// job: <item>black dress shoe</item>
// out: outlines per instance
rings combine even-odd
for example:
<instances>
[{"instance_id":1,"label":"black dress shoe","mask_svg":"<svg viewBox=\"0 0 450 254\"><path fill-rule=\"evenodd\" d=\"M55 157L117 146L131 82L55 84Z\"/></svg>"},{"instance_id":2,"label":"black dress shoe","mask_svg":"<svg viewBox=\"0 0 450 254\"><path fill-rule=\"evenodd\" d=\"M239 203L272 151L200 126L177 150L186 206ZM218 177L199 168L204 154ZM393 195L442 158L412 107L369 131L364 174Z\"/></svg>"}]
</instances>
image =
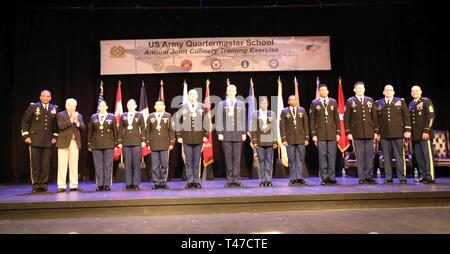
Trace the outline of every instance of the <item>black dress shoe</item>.
<instances>
[{"instance_id":1,"label":"black dress shoe","mask_svg":"<svg viewBox=\"0 0 450 254\"><path fill-rule=\"evenodd\" d=\"M103 186L98 186L96 189L96 191L103 191Z\"/></svg>"},{"instance_id":2,"label":"black dress shoe","mask_svg":"<svg viewBox=\"0 0 450 254\"><path fill-rule=\"evenodd\" d=\"M321 185L327 185L325 184L329 183L327 179L323 179L321 182Z\"/></svg>"},{"instance_id":3,"label":"black dress shoe","mask_svg":"<svg viewBox=\"0 0 450 254\"><path fill-rule=\"evenodd\" d=\"M337 180L333 179L332 180L328 180L328 184L329 183L333 185L339 185L339 182Z\"/></svg>"},{"instance_id":4,"label":"black dress shoe","mask_svg":"<svg viewBox=\"0 0 450 254\"><path fill-rule=\"evenodd\" d=\"M384 182L384 184L392 184L393 182L393 180L392 179L388 180L390 179L385 179Z\"/></svg>"},{"instance_id":5,"label":"black dress shoe","mask_svg":"<svg viewBox=\"0 0 450 254\"><path fill-rule=\"evenodd\" d=\"M294 186L296 184L296 180L291 180L288 185L290 186Z\"/></svg>"},{"instance_id":6,"label":"black dress shoe","mask_svg":"<svg viewBox=\"0 0 450 254\"><path fill-rule=\"evenodd\" d=\"M160 185L158 184L154 184L152 187L152 189L159 189L160 187Z\"/></svg>"},{"instance_id":7,"label":"black dress shoe","mask_svg":"<svg viewBox=\"0 0 450 254\"><path fill-rule=\"evenodd\" d=\"M366 182L363 180L359 180L359 184L364 184Z\"/></svg>"},{"instance_id":8,"label":"black dress shoe","mask_svg":"<svg viewBox=\"0 0 450 254\"><path fill-rule=\"evenodd\" d=\"M435 182L435 180L430 179L426 179L424 182L424 184L434 184Z\"/></svg>"},{"instance_id":9,"label":"black dress shoe","mask_svg":"<svg viewBox=\"0 0 450 254\"><path fill-rule=\"evenodd\" d=\"M427 179L425 178L421 178L417 181L421 183L426 183L427 181Z\"/></svg>"},{"instance_id":10,"label":"black dress shoe","mask_svg":"<svg viewBox=\"0 0 450 254\"><path fill-rule=\"evenodd\" d=\"M82 189L77 187L75 188L71 188L70 190L71 192L78 191L82 191Z\"/></svg>"},{"instance_id":11,"label":"black dress shoe","mask_svg":"<svg viewBox=\"0 0 450 254\"><path fill-rule=\"evenodd\" d=\"M133 190L137 191L140 190L139 186L137 185L133 185Z\"/></svg>"},{"instance_id":12,"label":"black dress shoe","mask_svg":"<svg viewBox=\"0 0 450 254\"><path fill-rule=\"evenodd\" d=\"M266 184L266 182L260 182L259 186L262 187L264 187Z\"/></svg>"},{"instance_id":13,"label":"black dress shoe","mask_svg":"<svg viewBox=\"0 0 450 254\"><path fill-rule=\"evenodd\" d=\"M194 183L194 188L201 189L202 187L200 183Z\"/></svg>"},{"instance_id":14,"label":"black dress shoe","mask_svg":"<svg viewBox=\"0 0 450 254\"><path fill-rule=\"evenodd\" d=\"M237 187L243 187L243 184L241 182L237 182L233 184Z\"/></svg>"},{"instance_id":15,"label":"black dress shoe","mask_svg":"<svg viewBox=\"0 0 450 254\"><path fill-rule=\"evenodd\" d=\"M104 186L104 190L107 191L111 191L110 186Z\"/></svg>"},{"instance_id":16,"label":"black dress shoe","mask_svg":"<svg viewBox=\"0 0 450 254\"><path fill-rule=\"evenodd\" d=\"M167 183L161 183L160 185L162 189L169 189L169 187Z\"/></svg>"},{"instance_id":17,"label":"black dress shoe","mask_svg":"<svg viewBox=\"0 0 450 254\"><path fill-rule=\"evenodd\" d=\"M124 185L124 190L127 191L133 190L132 189L132 185L126 185L125 187Z\"/></svg>"},{"instance_id":18,"label":"black dress shoe","mask_svg":"<svg viewBox=\"0 0 450 254\"><path fill-rule=\"evenodd\" d=\"M33 189L32 192L34 194L40 192L38 189Z\"/></svg>"},{"instance_id":19,"label":"black dress shoe","mask_svg":"<svg viewBox=\"0 0 450 254\"><path fill-rule=\"evenodd\" d=\"M233 187L234 185L234 183L226 183L224 187L227 188Z\"/></svg>"},{"instance_id":20,"label":"black dress shoe","mask_svg":"<svg viewBox=\"0 0 450 254\"><path fill-rule=\"evenodd\" d=\"M66 190L62 188L58 188L57 191L57 193L61 193L66 191Z\"/></svg>"},{"instance_id":21,"label":"black dress shoe","mask_svg":"<svg viewBox=\"0 0 450 254\"><path fill-rule=\"evenodd\" d=\"M371 184L377 184L376 180L372 179L374 178L368 178L370 179L366 179L366 183Z\"/></svg>"},{"instance_id":22,"label":"black dress shoe","mask_svg":"<svg viewBox=\"0 0 450 254\"><path fill-rule=\"evenodd\" d=\"M306 185L306 182L302 179L297 179L297 184L302 185Z\"/></svg>"},{"instance_id":23,"label":"black dress shoe","mask_svg":"<svg viewBox=\"0 0 450 254\"><path fill-rule=\"evenodd\" d=\"M267 187L272 187L273 186L272 182L268 181L267 183Z\"/></svg>"},{"instance_id":24,"label":"black dress shoe","mask_svg":"<svg viewBox=\"0 0 450 254\"><path fill-rule=\"evenodd\" d=\"M407 180L400 180L400 184L407 184Z\"/></svg>"},{"instance_id":25,"label":"black dress shoe","mask_svg":"<svg viewBox=\"0 0 450 254\"><path fill-rule=\"evenodd\" d=\"M186 189L189 189L193 187L193 184L191 183L187 183L185 186Z\"/></svg>"}]
</instances>

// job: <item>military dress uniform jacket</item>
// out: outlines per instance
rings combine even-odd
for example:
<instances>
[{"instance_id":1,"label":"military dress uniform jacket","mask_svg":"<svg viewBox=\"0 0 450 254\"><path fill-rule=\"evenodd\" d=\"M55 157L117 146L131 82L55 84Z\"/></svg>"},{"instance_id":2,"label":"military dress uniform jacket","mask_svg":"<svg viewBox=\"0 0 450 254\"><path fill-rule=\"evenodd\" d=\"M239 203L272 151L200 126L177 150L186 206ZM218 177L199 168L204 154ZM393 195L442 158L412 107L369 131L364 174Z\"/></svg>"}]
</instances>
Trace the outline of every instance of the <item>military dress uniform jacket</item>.
<instances>
[{"instance_id":1,"label":"military dress uniform jacket","mask_svg":"<svg viewBox=\"0 0 450 254\"><path fill-rule=\"evenodd\" d=\"M170 145L174 146L175 142L175 133L173 129L172 122L172 118L170 113L164 112L158 125L157 113L152 113L147 117L146 136L147 144L152 151L161 151L168 150Z\"/></svg>"},{"instance_id":2,"label":"military dress uniform jacket","mask_svg":"<svg viewBox=\"0 0 450 254\"><path fill-rule=\"evenodd\" d=\"M122 144L124 146L140 146L142 142L146 142L146 135L145 124L144 119L142 114L138 112L135 112L132 120L130 126L128 120L128 112L122 114L120 118L119 127L118 144Z\"/></svg>"},{"instance_id":3,"label":"military dress uniform jacket","mask_svg":"<svg viewBox=\"0 0 450 254\"><path fill-rule=\"evenodd\" d=\"M317 99L313 100L310 106L310 120L311 136L317 136L318 141L336 141L336 135L341 135L338 107L337 101L329 97L328 102L326 108L323 104L321 99Z\"/></svg>"},{"instance_id":4,"label":"military dress uniform jacket","mask_svg":"<svg viewBox=\"0 0 450 254\"><path fill-rule=\"evenodd\" d=\"M117 127L116 120L114 115L110 113L107 114L102 125L98 113L91 115L90 121L88 125L88 148L93 149L114 149L118 144L118 132Z\"/></svg>"},{"instance_id":5,"label":"military dress uniform jacket","mask_svg":"<svg viewBox=\"0 0 450 254\"><path fill-rule=\"evenodd\" d=\"M220 102L217 109L217 113L215 117L216 129L218 135L223 135L224 139L223 141L228 141L233 142L242 141L242 135L246 135L246 114L245 103L237 99L234 106L234 111L231 111L231 105L228 105L227 99Z\"/></svg>"},{"instance_id":6,"label":"military dress uniform jacket","mask_svg":"<svg viewBox=\"0 0 450 254\"><path fill-rule=\"evenodd\" d=\"M377 108L372 98L365 96L362 104L357 97L353 96L347 100L345 108L344 121L345 125L346 135L351 134L354 139L373 139L375 133L378 134L379 132L379 124L378 117Z\"/></svg>"},{"instance_id":7,"label":"military dress uniform jacket","mask_svg":"<svg viewBox=\"0 0 450 254\"><path fill-rule=\"evenodd\" d=\"M435 110L433 104L431 100L425 97L420 97L416 103L414 100L409 103L409 110L411 118L412 126L412 137L413 141L418 141L422 140L423 133L426 133L430 135L430 139L433 138L432 128L435 118Z\"/></svg>"},{"instance_id":8,"label":"military dress uniform jacket","mask_svg":"<svg viewBox=\"0 0 450 254\"><path fill-rule=\"evenodd\" d=\"M22 121L21 126L21 130L22 138L25 139L29 137L31 138L32 142L31 146L38 147L49 148L53 146L51 142L52 138L58 138L58 128L56 119L58 107L52 104L48 104L48 110L45 110L43 106L39 101L35 103L31 103L25 112Z\"/></svg>"},{"instance_id":9,"label":"military dress uniform jacket","mask_svg":"<svg viewBox=\"0 0 450 254\"><path fill-rule=\"evenodd\" d=\"M297 110L295 119L289 107L285 107L282 111L280 118L280 134L283 143L287 141L289 145L299 144L303 144L307 141L309 141L309 128L308 117L305 109L301 107L297 107Z\"/></svg>"},{"instance_id":10,"label":"military dress uniform jacket","mask_svg":"<svg viewBox=\"0 0 450 254\"><path fill-rule=\"evenodd\" d=\"M252 117L252 124L250 133L252 138L252 143L259 146L264 147L272 146L277 143L277 121L276 114L272 111L267 110L267 118L265 123L260 114L260 110L258 110L253 112Z\"/></svg>"},{"instance_id":11,"label":"military dress uniform jacket","mask_svg":"<svg viewBox=\"0 0 450 254\"><path fill-rule=\"evenodd\" d=\"M71 122L69 114L67 111L63 111L57 114L57 122L59 131L59 135L56 143L56 147L64 149L69 147L72 139L74 138L79 148L81 148L81 140L80 131L86 128L82 115L78 113L77 119L79 123L79 127L76 126L76 124Z\"/></svg>"},{"instance_id":12,"label":"military dress uniform jacket","mask_svg":"<svg viewBox=\"0 0 450 254\"><path fill-rule=\"evenodd\" d=\"M207 106L199 102L194 111L195 112L191 112L188 104L183 104L177 113L176 122L177 127L179 131L176 132L177 138L182 138L185 144L203 144L203 138L209 138L209 133L210 125L207 116Z\"/></svg>"},{"instance_id":13,"label":"military dress uniform jacket","mask_svg":"<svg viewBox=\"0 0 450 254\"><path fill-rule=\"evenodd\" d=\"M381 138L386 139L394 139L403 138L405 132L411 132L410 116L409 115L408 108L404 99L402 98L395 97L390 100L389 106L386 102L385 98L376 101L376 105L378 113L379 118L380 130L380 134Z\"/></svg>"}]
</instances>

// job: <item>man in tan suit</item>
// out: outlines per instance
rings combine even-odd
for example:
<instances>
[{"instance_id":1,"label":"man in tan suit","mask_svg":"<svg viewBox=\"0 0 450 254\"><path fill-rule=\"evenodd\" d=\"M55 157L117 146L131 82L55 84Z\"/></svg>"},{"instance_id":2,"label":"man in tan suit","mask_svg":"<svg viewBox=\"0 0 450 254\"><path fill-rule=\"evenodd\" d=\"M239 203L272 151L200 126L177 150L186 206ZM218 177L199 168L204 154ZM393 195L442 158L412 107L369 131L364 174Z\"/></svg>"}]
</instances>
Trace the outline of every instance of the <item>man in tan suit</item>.
<instances>
[{"instance_id":1,"label":"man in tan suit","mask_svg":"<svg viewBox=\"0 0 450 254\"><path fill-rule=\"evenodd\" d=\"M77 101L72 98L66 99L66 111L63 111L57 114L57 123L59 131L59 134L56 145L58 149L58 177L57 181L58 187L57 193L66 191L66 183L67 169L69 165L69 171L70 191L81 191L78 187L78 164L79 150L81 146L80 130L85 130L85 125L81 114L76 111Z\"/></svg>"}]
</instances>

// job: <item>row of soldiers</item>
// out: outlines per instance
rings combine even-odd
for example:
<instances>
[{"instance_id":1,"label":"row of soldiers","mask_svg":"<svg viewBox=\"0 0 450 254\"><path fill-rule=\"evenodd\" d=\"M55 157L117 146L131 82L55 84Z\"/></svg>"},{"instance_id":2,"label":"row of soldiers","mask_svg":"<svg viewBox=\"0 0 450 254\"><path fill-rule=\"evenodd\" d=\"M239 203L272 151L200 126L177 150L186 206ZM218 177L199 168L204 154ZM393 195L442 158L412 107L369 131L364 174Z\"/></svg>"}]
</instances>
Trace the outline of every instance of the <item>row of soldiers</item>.
<instances>
[{"instance_id":1,"label":"row of soldiers","mask_svg":"<svg viewBox=\"0 0 450 254\"><path fill-rule=\"evenodd\" d=\"M434 170L430 139L435 113L431 100L422 96L421 87L413 86L411 92L413 99L408 106L403 98L394 97L394 88L387 84L383 90L384 98L376 101L365 95L365 85L361 81L354 84L355 95L347 100L344 117L345 133L341 133L337 101L327 96L329 92L325 83L318 86L320 97L311 102L309 114L299 105L296 96L289 96L288 101L289 106L283 109L279 118L274 112L268 109L269 102L266 96L259 99L259 110L252 113L251 142L256 150L260 169L260 186L272 186L273 156L277 143L278 132L287 151L290 176L289 186L306 185L303 175L305 160L305 148L311 139L318 147L321 185L336 184L335 169L337 143L343 134L353 141L357 163L359 183L374 184L373 171L373 161L374 143L379 141L385 160L386 178L384 183L392 183L392 158L395 157L397 175L401 184L406 184L406 172L404 142L412 141L422 183L434 183ZM185 188L201 188L199 168L203 144L207 140L211 130L207 107L198 101L197 91L193 89L188 92L188 102L182 105L174 116L166 112L164 102L158 100L154 105L155 112L151 113L145 122L143 114L136 111L136 102L132 99L127 102L127 112L121 115L118 124L114 115L107 112L108 107L105 101L99 103L97 112L91 116L88 126L88 147L93 156L96 175L97 191L110 191L114 153L117 148L122 148L126 171L125 190L138 190L140 182L140 161L143 147L151 150L153 189L167 189L169 152L177 142L182 144L185 156L187 183ZM70 191L78 191L78 156L81 145L80 132L86 128L82 115L76 111L77 100L71 98L66 100L66 111L58 112L57 106L50 104L51 93L45 89L40 96L40 102L30 104L22 120L22 137L29 146L31 163L31 176L33 192L47 192L51 150L55 143L58 150L58 192L65 192L67 169L69 168ZM227 182L224 187L242 187L240 172L242 147L247 135L245 103L236 98L236 86L231 84L227 86L227 98L218 104L215 116L215 128L224 151Z\"/></svg>"}]
</instances>

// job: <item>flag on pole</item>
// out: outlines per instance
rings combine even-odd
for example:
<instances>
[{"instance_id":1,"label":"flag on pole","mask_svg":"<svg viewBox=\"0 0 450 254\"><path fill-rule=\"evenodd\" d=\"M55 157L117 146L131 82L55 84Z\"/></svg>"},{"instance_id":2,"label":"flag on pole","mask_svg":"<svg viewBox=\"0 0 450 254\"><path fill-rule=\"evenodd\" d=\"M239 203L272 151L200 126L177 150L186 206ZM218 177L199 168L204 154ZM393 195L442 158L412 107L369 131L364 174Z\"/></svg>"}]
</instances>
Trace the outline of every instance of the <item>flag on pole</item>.
<instances>
[{"instance_id":1,"label":"flag on pole","mask_svg":"<svg viewBox=\"0 0 450 254\"><path fill-rule=\"evenodd\" d=\"M122 101L121 90L121 82L119 79L116 95L115 113L115 115L117 127L118 129L119 127L120 118L123 113ZM121 156L122 154L122 150L123 149L119 148L114 151L114 160L118 160Z\"/></svg>"},{"instance_id":2,"label":"flag on pole","mask_svg":"<svg viewBox=\"0 0 450 254\"><path fill-rule=\"evenodd\" d=\"M283 145L280 132L279 130L277 133L278 152L284 167L288 167L288 160L286 146ZM281 114L284 107L283 99L282 94L282 83L280 77L278 79L278 86L277 105L277 113L276 111L277 117L277 122L281 121L280 120Z\"/></svg>"},{"instance_id":3,"label":"flag on pole","mask_svg":"<svg viewBox=\"0 0 450 254\"><path fill-rule=\"evenodd\" d=\"M252 78L250 80L249 92L248 99L248 103L247 122L247 134L250 138L250 142L251 140L252 120L252 115L253 113L256 109L256 99L254 93L254 86ZM253 144L251 141L250 144L253 149ZM255 150L254 153L255 155Z\"/></svg>"},{"instance_id":4,"label":"flag on pole","mask_svg":"<svg viewBox=\"0 0 450 254\"><path fill-rule=\"evenodd\" d=\"M183 85L183 104L189 103L188 102L188 86L186 80L184 80ZM182 155L181 153L182 159L185 165L186 165L186 156L185 154L184 147L182 144L181 149L182 147Z\"/></svg>"},{"instance_id":5,"label":"flag on pole","mask_svg":"<svg viewBox=\"0 0 450 254\"><path fill-rule=\"evenodd\" d=\"M138 107L139 112L143 115L145 126L147 123L147 119L149 115L149 111L146 93L144 82L143 80L140 92L139 109ZM141 157L145 157L146 155L150 154L150 151L147 146L143 146L142 149Z\"/></svg>"},{"instance_id":6,"label":"flag on pole","mask_svg":"<svg viewBox=\"0 0 450 254\"><path fill-rule=\"evenodd\" d=\"M208 140L204 142L203 143L203 161L204 169L203 178L206 179L207 171L212 172L212 163L214 162L213 153L212 131L211 118L211 113L210 90L209 86L210 82L208 78L206 82L206 87L204 103L207 109L207 119L205 119L205 121L209 121L209 133Z\"/></svg>"},{"instance_id":7,"label":"flag on pole","mask_svg":"<svg viewBox=\"0 0 450 254\"><path fill-rule=\"evenodd\" d=\"M183 85L183 102L181 103L186 104L188 101L188 86L186 80L184 80Z\"/></svg>"},{"instance_id":8,"label":"flag on pole","mask_svg":"<svg viewBox=\"0 0 450 254\"><path fill-rule=\"evenodd\" d=\"M158 100L160 100L164 102L164 88L163 86L164 84L162 79L160 82L160 89L159 93Z\"/></svg>"},{"instance_id":9,"label":"flag on pole","mask_svg":"<svg viewBox=\"0 0 450 254\"><path fill-rule=\"evenodd\" d=\"M294 77L295 92L295 96L297 100L298 104L299 107L300 105L300 98L297 79L298 78Z\"/></svg>"},{"instance_id":10,"label":"flag on pole","mask_svg":"<svg viewBox=\"0 0 450 254\"><path fill-rule=\"evenodd\" d=\"M320 99L320 95L319 90L320 80L318 76L317 75L316 86L316 99Z\"/></svg>"},{"instance_id":11,"label":"flag on pole","mask_svg":"<svg viewBox=\"0 0 450 254\"><path fill-rule=\"evenodd\" d=\"M98 99L97 108L97 113L99 113L98 107L101 102L104 101L104 91L103 86L104 84L102 80L100 83L100 91Z\"/></svg>"},{"instance_id":12,"label":"flag on pole","mask_svg":"<svg viewBox=\"0 0 450 254\"><path fill-rule=\"evenodd\" d=\"M340 76L339 78L338 93L338 108L340 124L341 135L340 138L338 142L338 146L341 152L342 153L343 153L347 150L350 145L350 143L346 134L345 133L344 119L345 107L345 102L342 85L342 80Z\"/></svg>"}]
</instances>

